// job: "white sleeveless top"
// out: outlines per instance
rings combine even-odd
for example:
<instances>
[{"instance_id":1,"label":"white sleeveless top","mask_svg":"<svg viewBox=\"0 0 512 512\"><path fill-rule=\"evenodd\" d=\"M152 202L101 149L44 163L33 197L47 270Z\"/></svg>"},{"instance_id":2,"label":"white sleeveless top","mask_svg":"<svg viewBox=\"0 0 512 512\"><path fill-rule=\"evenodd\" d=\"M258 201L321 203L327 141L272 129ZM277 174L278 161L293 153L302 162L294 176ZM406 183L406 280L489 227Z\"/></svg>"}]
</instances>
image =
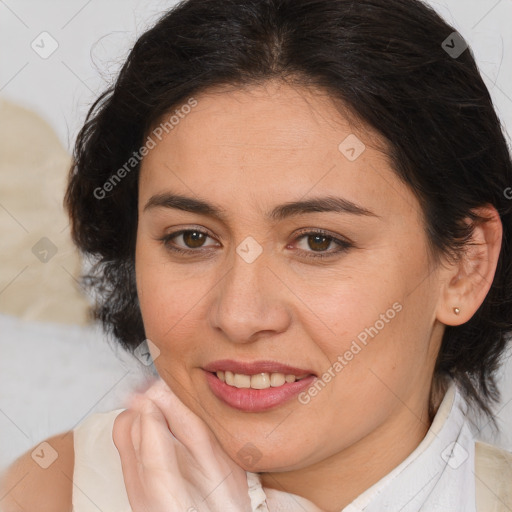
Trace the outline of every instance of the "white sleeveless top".
<instances>
[{"instance_id":1,"label":"white sleeveless top","mask_svg":"<svg viewBox=\"0 0 512 512\"><path fill-rule=\"evenodd\" d=\"M433 422L424 439L407 458L379 481L366 490L340 512L476 512L474 463L475 459L475 439L467 417L468 407L456 386L452 381L439 407ZM74 429L75 461L73 483L73 512L132 512L125 488L120 457L112 439L113 420L125 409L118 409L111 412L92 414ZM262 487L258 473L247 472L249 491L253 512L295 512L299 510L307 512L320 512L319 508L306 499L294 494Z\"/></svg>"}]
</instances>

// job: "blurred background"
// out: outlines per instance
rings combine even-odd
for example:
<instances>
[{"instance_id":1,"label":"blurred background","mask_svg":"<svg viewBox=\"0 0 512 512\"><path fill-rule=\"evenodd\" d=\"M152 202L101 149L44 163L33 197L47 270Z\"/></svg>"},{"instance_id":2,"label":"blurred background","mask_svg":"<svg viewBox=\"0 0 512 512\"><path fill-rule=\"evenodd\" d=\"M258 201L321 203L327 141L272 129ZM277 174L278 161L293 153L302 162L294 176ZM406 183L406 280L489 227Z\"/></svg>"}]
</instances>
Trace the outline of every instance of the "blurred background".
<instances>
[{"instance_id":1,"label":"blurred background","mask_svg":"<svg viewBox=\"0 0 512 512\"><path fill-rule=\"evenodd\" d=\"M90 105L114 78L136 39L176 2L147 0L0 0L0 415L0 471L20 455L48 437L73 428L88 415L123 407L129 393L145 383L152 374L146 358L127 354L106 338L99 327L88 322L87 310L91 301L79 288L78 279L83 265L70 240L68 219L61 204L74 140ZM441 0L429 2L470 44L504 126L510 131L512 126L512 0ZM480 424L483 439L512 450L512 358L508 357L499 377L503 399L495 413L503 433L496 437L486 423Z\"/></svg>"}]
</instances>

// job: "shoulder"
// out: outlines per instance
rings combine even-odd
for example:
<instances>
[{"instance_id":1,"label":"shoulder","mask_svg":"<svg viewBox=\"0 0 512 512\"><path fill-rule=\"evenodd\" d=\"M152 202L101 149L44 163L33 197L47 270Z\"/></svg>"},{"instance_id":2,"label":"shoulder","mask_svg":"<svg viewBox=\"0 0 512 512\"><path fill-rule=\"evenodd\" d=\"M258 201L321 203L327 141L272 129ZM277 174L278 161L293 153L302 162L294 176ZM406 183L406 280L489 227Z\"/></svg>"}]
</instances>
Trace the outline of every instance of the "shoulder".
<instances>
[{"instance_id":1,"label":"shoulder","mask_svg":"<svg viewBox=\"0 0 512 512\"><path fill-rule=\"evenodd\" d=\"M27 451L5 470L0 476L0 503L2 512L68 512L72 511L72 497L74 458L74 435L72 429L71 431L51 437Z\"/></svg>"},{"instance_id":2,"label":"shoulder","mask_svg":"<svg viewBox=\"0 0 512 512\"><path fill-rule=\"evenodd\" d=\"M495 472L504 473L512 478L512 452L510 452L497 446L480 441L475 442L475 458L477 467L479 467L485 470L491 470Z\"/></svg>"},{"instance_id":3,"label":"shoulder","mask_svg":"<svg viewBox=\"0 0 512 512\"><path fill-rule=\"evenodd\" d=\"M93 414L87 418L74 429L74 438L75 462L73 478L75 493L72 499L76 511L86 511L91 510L91 501L97 509L112 512L123 512L127 510L131 510L125 486L121 457L113 439L113 430L116 419L122 417L123 408L112 411Z\"/></svg>"},{"instance_id":4,"label":"shoulder","mask_svg":"<svg viewBox=\"0 0 512 512\"><path fill-rule=\"evenodd\" d=\"M49 438L30 449L0 474L0 512L72 512L75 497L78 505L77 510L88 509L81 501L89 499L79 493L73 497L73 483L78 483L81 489L87 489L87 496L96 498L99 504L106 500L111 504L111 496L117 497L121 510L127 501L123 499L124 489L121 464L117 450L112 439L112 428L115 420L124 409L90 415L72 430ZM101 509L112 511L111 506Z\"/></svg>"},{"instance_id":5,"label":"shoulder","mask_svg":"<svg viewBox=\"0 0 512 512\"><path fill-rule=\"evenodd\" d=\"M506 450L490 444L478 440L475 444L475 468L477 501L481 503L479 510L484 510L491 509L491 503L496 502L496 507L501 503L506 503L508 507L512 507L512 453Z\"/></svg>"}]
</instances>

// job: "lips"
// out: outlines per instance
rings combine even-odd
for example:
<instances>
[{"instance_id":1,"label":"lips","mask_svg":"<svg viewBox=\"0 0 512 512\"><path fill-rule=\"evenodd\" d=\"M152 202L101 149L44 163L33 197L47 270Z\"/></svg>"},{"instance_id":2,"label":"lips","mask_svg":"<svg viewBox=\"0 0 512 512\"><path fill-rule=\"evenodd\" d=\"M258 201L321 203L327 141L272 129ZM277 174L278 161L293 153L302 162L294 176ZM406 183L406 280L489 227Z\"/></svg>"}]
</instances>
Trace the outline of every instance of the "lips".
<instances>
[{"instance_id":1,"label":"lips","mask_svg":"<svg viewBox=\"0 0 512 512\"><path fill-rule=\"evenodd\" d=\"M310 386L317 377L312 370L287 365L272 361L243 362L231 360L219 360L202 367L205 372L206 380L212 393L222 402L235 409L246 412L262 412L280 406ZM272 386L264 389L255 389L251 387L237 387L229 384L219 378L219 374L229 373L249 376L258 376L262 374L279 374L300 377L300 380L287 380L276 387Z\"/></svg>"},{"instance_id":2,"label":"lips","mask_svg":"<svg viewBox=\"0 0 512 512\"><path fill-rule=\"evenodd\" d=\"M219 360L208 364L203 367L204 370L214 373L218 371L230 371L234 373L249 375L254 375L260 373L279 373L295 375L296 377L300 377L310 375L316 375L314 371L310 369L295 367L277 362L273 361L263 361L245 362L225 359L227 360Z\"/></svg>"}]
</instances>

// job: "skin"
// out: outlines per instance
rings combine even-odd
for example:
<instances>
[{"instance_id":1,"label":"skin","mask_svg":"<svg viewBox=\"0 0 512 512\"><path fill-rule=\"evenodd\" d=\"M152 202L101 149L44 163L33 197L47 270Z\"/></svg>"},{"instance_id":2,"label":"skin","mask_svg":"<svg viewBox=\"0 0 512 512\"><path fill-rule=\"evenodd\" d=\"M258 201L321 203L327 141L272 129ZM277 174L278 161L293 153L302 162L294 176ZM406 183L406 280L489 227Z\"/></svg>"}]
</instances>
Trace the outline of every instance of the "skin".
<instances>
[{"instance_id":1,"label":"skin","mask_svg":"<svg viewBox=\"0 0 512 512\"><path fill-rule=\"evenodd\" d=\"M248 471L261 472L264 486L300 495L326 511L339 511L408 456L423 439L429 427L428 409L434 365L445 325L457 325L469 320L484 299L494 275L501 239L501 224L492 206L484 210L493 220L475 229L475 246L462 261L433 263L429 256L420 206L413 193L398 179L383 151L385 145L378 135L362 123L352 124L325 94L273 81L243 90L211 90L196 97L198 104L142 161L139 188L139 217L136 251L137 288L147 337L159 348L154 362L161 377L184 404L207 424L227 455ZM311 370L321 376L366 328L371 326L397 302L402 308L307 405L294 398L276 408L260 413L239 412L217 399L210 390L202 367L211 361L228 358L243 361L272 360ZM343 197L373 212L375 216L328 212L313 212L277 221L266 220L265 213L281 203L326 195ZM211 202L225 209L227 220L163 207L143 209L151 197L170 191ZM179 235L166 244L197 252L186 255L174 254L159 238L183 228L208 232L202 243ZM350 240L353 246L334 255L338 246L297 233L303 228L328 230L333 236ZM349 161L337 148L352 133L367 145L365 151L354 161ZM237 246L249 235L259 243L263 253L250 264L236 253ZM236 454L248 442L256 446L262 457L252 466L244 466ZM322 251L331 258L307 258ZM461 309L459 316L452 313L455 305Z\"/></svg>"}]
</instances>

